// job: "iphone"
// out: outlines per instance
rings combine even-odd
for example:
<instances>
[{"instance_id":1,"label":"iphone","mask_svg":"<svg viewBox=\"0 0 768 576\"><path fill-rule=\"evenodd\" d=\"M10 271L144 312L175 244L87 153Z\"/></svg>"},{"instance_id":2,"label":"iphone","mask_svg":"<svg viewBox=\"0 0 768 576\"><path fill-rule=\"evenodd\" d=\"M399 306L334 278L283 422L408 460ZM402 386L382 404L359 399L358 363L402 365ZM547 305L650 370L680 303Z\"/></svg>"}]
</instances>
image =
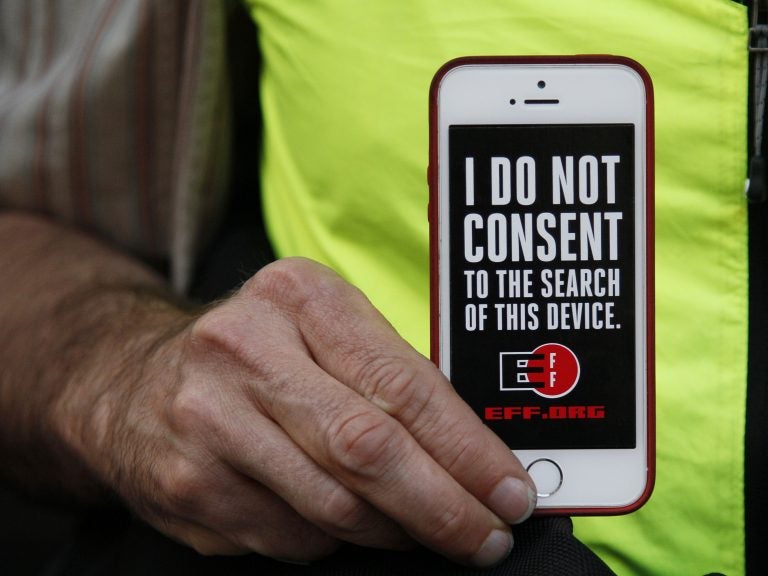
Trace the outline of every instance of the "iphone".
<instances>
[{"instance_id":1,"label":"iphone","mask_svg":"<svg viewBox=\"0 0 768 576\"><path fill-rule=\"evenodd\" d=\"M650 497L654 475L653 190L653 93L649 75L636 61L616 56L574 56L570 57L468 57L449 62L434 76L430 99L430 221L432 313L432 357L476 414L513 450L537 484L539 514L616 514L634 511Z\"/></svg>"}]
</instances>

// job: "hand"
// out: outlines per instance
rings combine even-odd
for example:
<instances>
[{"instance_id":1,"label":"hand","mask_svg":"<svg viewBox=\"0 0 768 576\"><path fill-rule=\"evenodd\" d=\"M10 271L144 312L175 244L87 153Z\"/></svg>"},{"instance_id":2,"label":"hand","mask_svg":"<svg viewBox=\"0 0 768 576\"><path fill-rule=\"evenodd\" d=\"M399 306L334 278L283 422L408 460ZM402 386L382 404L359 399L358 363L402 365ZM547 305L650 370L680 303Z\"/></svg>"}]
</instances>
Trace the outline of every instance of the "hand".
<instances>
[{"instance_id":1,"label":"hand","mask_svg":"<svg viewBox=\"0 0 768 576\"><path fill-rule=\"evenodd\" d=\"M208 311L177 334L158 343L130 385L114 385L93 404L86 429L93 431L85 459L134 509L160 530L206 554L255 552L283 559L304 562L330 553L341 540L374 547L402 548L414 540L461 563L479 566L492 565L507 556L513 544L508 524L525 520L536 506L534 485L510 450L470 411L433 364L409 347L360 293L328 269L306 260L292 259L273 263L250 279L236 295Z\"/></svg>"}]
</instances>

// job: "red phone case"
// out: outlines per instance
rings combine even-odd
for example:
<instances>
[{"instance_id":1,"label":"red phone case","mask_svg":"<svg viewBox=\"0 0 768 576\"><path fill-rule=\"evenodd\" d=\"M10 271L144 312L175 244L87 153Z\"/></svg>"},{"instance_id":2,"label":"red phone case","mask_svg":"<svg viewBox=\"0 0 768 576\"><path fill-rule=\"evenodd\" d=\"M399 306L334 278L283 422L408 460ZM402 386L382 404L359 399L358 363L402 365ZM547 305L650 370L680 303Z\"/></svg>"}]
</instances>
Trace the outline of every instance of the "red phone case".
<instances>
[{"instance_id":1,"label":"red phone case","mask_svg":"<svg viewBox=\"0 0 768 576\"><path fill-rule=\"evenodd\" d=\"M430 351L432 361L439 365L439 318L440 311L439 274L438 217L439 211L438 182L439 167L438 160L438 89L444 76L457 66L491 64L616 64L631 68L643 79L646 95L646 156L645 160L646 176L646 219L646 269L635 273L645 273L646 295L646 340L647 440L648 470L645 490L639 499L627 506L616 508L549 508L535 511L539 515L615 515L629 513L639 508L650 498L655 478L655 416L654 297L654 151L653 93L651 80L646 70L639 63L627 58L609 55L580 55L576 56L520 56L463 57L448 62L439 69L432 82L430 90L429 119L430 127L428 181L430 193L428 213L430 225L430 280L431 316L430 321L431 343Z\"/></svg>"}]
</instances>

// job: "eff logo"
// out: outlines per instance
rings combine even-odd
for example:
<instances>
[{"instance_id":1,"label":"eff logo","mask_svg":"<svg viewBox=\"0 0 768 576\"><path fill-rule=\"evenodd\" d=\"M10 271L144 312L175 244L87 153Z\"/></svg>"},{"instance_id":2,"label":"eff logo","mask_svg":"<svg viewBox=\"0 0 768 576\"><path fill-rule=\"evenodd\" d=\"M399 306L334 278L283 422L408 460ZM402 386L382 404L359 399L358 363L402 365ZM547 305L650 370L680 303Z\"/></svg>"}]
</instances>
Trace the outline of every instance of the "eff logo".
<instances>
[{"instance_id":1,"label":"eff logo","mask_svg":"<svg viewBox=\"0 0 768 576\"><path fill-rule=\"evenodd\" d=\"M547 343L539 346L531 352L500 352L500 390L509 391L531 390L543 397L552 398L558 398L566 395L574 389L579 379L580 371L579 361L574 353L567 347L561 344L553 343Z\"/></svg>"}]
</instances>

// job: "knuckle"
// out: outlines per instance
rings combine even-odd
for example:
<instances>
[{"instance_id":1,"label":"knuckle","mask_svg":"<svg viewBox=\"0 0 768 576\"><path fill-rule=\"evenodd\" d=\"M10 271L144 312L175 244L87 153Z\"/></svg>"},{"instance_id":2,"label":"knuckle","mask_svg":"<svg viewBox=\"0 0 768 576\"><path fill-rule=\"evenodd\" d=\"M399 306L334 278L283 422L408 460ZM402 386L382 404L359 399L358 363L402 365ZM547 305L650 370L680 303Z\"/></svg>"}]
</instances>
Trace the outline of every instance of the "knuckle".
<instances>
[{"instance_id":1,"label":"knuckle","mask_svg":"<svg viewBox=\"0 0 768 576\"><path fill-rule=\"evenodd\" d=\"M225 302L210 310L195 321L191 327L186 349L188 358L197 359L205 358L211 355L228 355L237 356L247 338L243 318L233 310L230 302Z\"/></svg>"},{"instance_id":2,"label":"knuckle","mask_svg":"<svg viewBox=\"0 0 768 576\"><path fill-rule=\"evenodd\" d=\"M284 344L284 340L276 336L277 330L274 318L261 314L257 323L252 319L253 309L245 310L235 302L225 302L199 318L192 326L186 350L185 361L182 370L186 381L200 381L205 373L214 377L208 379L213 385L225 370L229 371L230 381L242 370L246 370L258 381L267 380L279 371L274 360L279 357L278 351Z\"/></svg>"},{"instance_id":3,"label":"knuckle","mask_svg":"<svg viewBox=\"0 0 768 576\"><path fill-rule=\"evenodd\" d=\"M359 381L363 383L366 396L389 413L395 413L402 414L406 411L417 414L421 412L429 403L434 394L435 384L433 380L428 378L423 378L420 369L412 363L401 358L385 357L377 357L365 364Z\"/></svg>"},{"instance_id":4,"label":"knuckle","mask_svg":"<svg viewBox=\"0 0 768 576\"><path fill-rule=\"evenodd\" d=\"M404 443L399 425L396 421L377 411L371 410L364 410L342 420L337 424L330 427L327 439L327 451L332 464L346 472L369 478L379 478L385 474L395 459L403 453Z\"/></svg>"},{"instance_id":5,"label":"knuckle","mask_svg":"<svg viewBox=\"0 0 768 576\"><path fill-rule=\"evenodd\" d=\"M432 543L438 543L442 546L455 547L466 541L465 535L470 523L470 514L469 505L464 499L454 501L443 509L431 525L431 533L427 536Z\"/></svg>"},{"instance_id":6,"label":"knuckle","mask_svg":"<svg viewBox=\"0 0 768 576\"><path fill-rule=\"evenodd\" d=\"M184 517L199 516L202 512L203 506L209 494L210 483L198 465L182 457L177 457L166 463L158 479L159 488L166 507L170 509L174 515Z\"/></svg>"},{"instance_id":7,"label":"knuckle","mask_svg":"<svg viewBox=\"0 0 768 576\"><path fill-rule=\"evenodd\" d=\"M273 263L262 269L247 282L241 290L241 294L248 298L253 298L264 301L274 308L295 319L309 320L312 325L323 326L340 313L359 292L356 288L345 282L335 272L316 262L302 258L286 258Z\"/></svg>"},{"instance_id":8,"label":"knuckle","mask_svg":"<svg viewBox=\"0 0 768 576\"><path fill-rule=\"evenodd\" d=\"M485 443L479 442L477 438L463 434L457 438L455 434L451 434L447 432L441 436L446 439L438 448L445 469L450 472L456 470L485 470L483 463L487 452Z\"/></svg>"},{"instance_id":9,"label":"knuckle","mask_svg":"<svg viewBox=\"0 0 768 576\"><path fill-rule=\"evenodd\" d=\"M194 378L199 371L210 367L217 363L226 363L237 359L243 355L244 342L248 340L238 321L231 318L232 314L228 313L228 305L225 303L211 310L196 320L191 327L183 353L183 361L181 366L182 376L187 379Z\"/></svg>"},{"instance_id":10,"label":"knuckle","mask_svg":"<svg viewBox=\"0 0 768 576\"><path fill-rule=\"evenodd\" d=\"M209 393L203 387L192 384L181 388L168 403L167 414L170 427L185 436L196 434L203 430L215 430L219 421L214 402L212 402Z\"/></svg>"},{"instance_id":11,"label":"knuckle","mask_svg":"<svg viewBox=\"0 0 768 576\"><path fill-rule=\"evenodd\" d=\"M342 486L339 486L325 497L321 507L319 523L330 527L329 530L336 535L341 537L351 534L355 534L365 529L370 515L370 507Z\"/></svg>"},{"instance_id":12,"label":"knuckle","mask_svg":"<svg viewBox=\"0 0 768 576\"><path fill-rule=\"evenodd\" d=\"M301 308L311 299L313 294L317 292L322 276L318 272L321 268L313 262L302 258L286 258L274 262L263 268L243 285L241 293L247 296L253 297L290 307Z\"/></svg>"}]
</instances>

